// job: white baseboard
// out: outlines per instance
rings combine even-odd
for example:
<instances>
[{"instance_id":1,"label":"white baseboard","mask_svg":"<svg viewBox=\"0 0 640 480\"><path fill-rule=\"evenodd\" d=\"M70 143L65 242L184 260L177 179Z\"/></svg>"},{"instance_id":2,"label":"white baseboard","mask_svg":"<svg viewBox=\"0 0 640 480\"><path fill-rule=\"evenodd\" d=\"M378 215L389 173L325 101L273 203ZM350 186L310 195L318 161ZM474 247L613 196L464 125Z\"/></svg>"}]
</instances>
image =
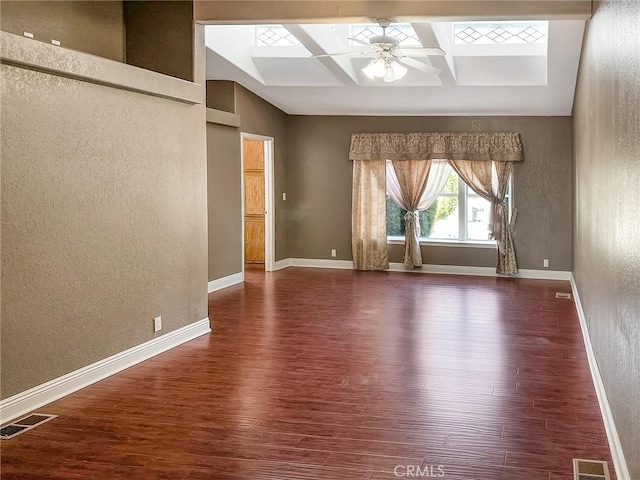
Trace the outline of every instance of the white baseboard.
<instances>
[{"instance_id":1,"label":"white baseboard","mask_svg":"<svg viewBox=\"0 0 640 480\"><path fill-rule=\"evenodd\" d=\"M239 272L234 274L218 279L208 282L208 293L210 293L244 282L244 272Z\"/></svg>"},{"instance_id":2,"label":"white baseboard","mask_svg":"<svg viewBox=\"0 0 640 480\"><path fill-rule=\"evenodd\" d=\"M595 388L610 448L616 474L617 480L631 480L629 472L615 424L595 355L590 339L586 317L580 299L575 279L572 274L570 279L572 292L581 328L588 361L592 378Z\"/></svg>"},{"instance_id":3,"label":"white baseboard","mask_svg":"<svg viewBox=\"0 0 640 480\"><path fill-rule=\"evenodd\" d=\"M87 366L5 399L0 402L0 419L3 424L25 414L92 384L161 353L202 335L211 332L209 318L201 320L126 350Z\"/></svg>"},{"instance_id":4,"label":"white baseboard","mask_svg":"<svg viewBox=\"0 0 640 480\"><path fill-rule=\"evenodd\" d=\"M322 268L339 269L353 269L353 261L341 260L313 259L297 258L289 258L289 266L296 267Z\"/></svg>"},{"instance_id":5,"label":"white baseboard","mask_svg":"<svg viewBox=\"0 0 640 480\"><path fill-rule=\"evenodd\" d=\"M518 278L536 279L555 280L559 280L570 281L572 274L570 271L539 270L527 269L520 269L518 274L513 277Z\"/></svg>"},{"instance_id":6,"label":"white baseboard","mask_svg":"<svg viewBox=\"0 0 640 480\"><path fill-rule=\"evenodd\" d=\"M289 257L285 259L279 260L274 262L272 271L275 271L283 269L288 267L292 265L291 264Z\"/></svg>"},{"instance_id":7,"label":"white baseboard","mask_svg":"<svg viewBox=\"0 0 640 480\"><path fill-rule=\"evenodd\" d=\"M540 270L522 269L515 275L500 275L496 273L495 267L455 266L457 265L439 265L423 264L422 269L410 269L406 267L401 263L390 263L389 271L407 272L433 274L465 275L474 276L500 277L555 280L570 280L571 272L565 271Z\"/></svg>"},{"instance_id":8,"label":"white baseboard","mask_svg":"<svg viewBox=\"0 0 640 480\"><path fill-rule=\"evenodd\" d=\"M388 271L433 274L466 275L477 276L500 277L496 272L495 267L481 267L446 265L436 265L424 264L421 269L411 269L407 268L401 263L390 263ZM313 259L295 258L289 258L278 262L281 266L277 269L289 267L329 268L338 269L353 269L353 262L345 260ZM539 270L521 269L517 275L507 277L512 278L544 279L551 280L564 280L569 281L571 278L571 272L565 271Z\"/></svg>"}]
</instances>

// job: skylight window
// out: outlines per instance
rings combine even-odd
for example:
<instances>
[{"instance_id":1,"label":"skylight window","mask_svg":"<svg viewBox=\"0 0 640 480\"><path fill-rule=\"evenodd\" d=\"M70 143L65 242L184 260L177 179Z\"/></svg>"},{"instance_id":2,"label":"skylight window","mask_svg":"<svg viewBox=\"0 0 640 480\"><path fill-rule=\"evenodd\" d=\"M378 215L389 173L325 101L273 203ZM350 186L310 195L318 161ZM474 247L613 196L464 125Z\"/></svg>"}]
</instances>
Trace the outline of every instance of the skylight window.
<instances>
[{"instance_id":1,"label":"skylight window","mask_svg":"<svg viewBox=\"0 0 640 480\"><path fill-rule=\"evenodd\" d=\"M502 44L547 44L548 22L544 21L542 22L487 22L455 23L453 31L454 43L457 44L491 45Z\"/></svg>"},{"instance_id":2,"label":"skylight window","mask_svg":"<svg viewBox=\"0 0 640 480\"><path fill-rule=\"evenodd\" d=\"M255 46L294 46L301 45L298 39L293 35L282 25L260 25L255 27Z\"/></svg>"},{"instance_id":3,"label":"skylight window","mask_svg":"<svg viewBox=\"0 0 640 480\"><path fill-rule=\"evenodd\" d=\"M399 41L401 45L408 46L421 46L420 41L411 24L393 24L386 29L386 34L395 38ZM370 37L377 36L382 34L382 28L377 24L352 24L350 27L350 33L349 37L362 41L367 42Z\"/></svg>"}]
</instances>

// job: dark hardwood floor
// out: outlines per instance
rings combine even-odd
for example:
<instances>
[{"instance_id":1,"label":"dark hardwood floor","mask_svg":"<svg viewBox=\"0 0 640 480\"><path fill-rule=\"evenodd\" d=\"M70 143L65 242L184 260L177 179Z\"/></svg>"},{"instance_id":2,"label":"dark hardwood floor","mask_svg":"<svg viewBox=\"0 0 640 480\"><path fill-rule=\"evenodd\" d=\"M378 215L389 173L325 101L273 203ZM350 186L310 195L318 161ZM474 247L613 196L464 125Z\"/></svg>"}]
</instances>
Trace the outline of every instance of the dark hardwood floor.
<instances>
[{"instance_id":1,"label":"dark hardwood floor","mask_svg":"<svg viewBox=\"0 0 640 480\"><path fill-rule=\"evenodd\" d=\"M2 444L2 479L283 479L372 480L400 478L417 466L446 480L571 480L573 457L611 461L573 302L555 298L555 291L569 292L569 282L291 268L272 273L248 271L245 283L209 295L213 333L190 342L38 410L59 417Z\"/></svg>"}]
</instances>

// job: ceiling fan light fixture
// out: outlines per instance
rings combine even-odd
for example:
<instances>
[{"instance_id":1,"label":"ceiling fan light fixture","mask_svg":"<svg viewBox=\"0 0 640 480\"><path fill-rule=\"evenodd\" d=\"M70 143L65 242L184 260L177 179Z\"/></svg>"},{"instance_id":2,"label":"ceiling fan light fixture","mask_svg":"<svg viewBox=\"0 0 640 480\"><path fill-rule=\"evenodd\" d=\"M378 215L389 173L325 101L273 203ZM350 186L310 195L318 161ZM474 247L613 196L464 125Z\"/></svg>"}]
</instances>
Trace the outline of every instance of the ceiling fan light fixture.
<instances>
[{"instance_id":1,"label":"ceiling fan light fixture","mask_svg":"<svg viewBox=\"0 0 640 480\"><path fill-rule=\"evenodd\" d=\"M400 44L399 40L394 37L385 34L377 36L373 36L369 38L369 44L379 44L383 45L387 47L399 46Z\"/></svg>"},{"instance_id":2,"label":"ceiling fan light fixture","mask_svg":"<svg viewBox=\"0 0 640 480\"><path fill-rule=\"evenodd\" d=\"M401 79L405 76L407 72L407 68L395 61L392 61L387 71L388 74L388 72L392 72L394 77L392 81Z\"/></svg>"},{"instance_id":3,"label":"ceiling fan light fixture","mask_svg":"<svg viewBox=\"0 0 640 480\"><path fill-rule=\"evenodd\" d=\"M402 78L407 74L407 69L394 60L380 56L379 56L371 60L371 61L362 71L369 79L374 80L377 78L381 78L386 82L392 82Z\"/></svg>"},{"instance_id":4,"label":"ceiling fan light fixture","mask_svg":"<svg viewBox=\"0 0 640 480\"><path fill-rule=\"evenodd\" d=\"M385 76L387 69L386 63L383 57L379 56L373 59L372 59L370 63L362 70L365 75L372 80L376 78L381 78Z\"/></svg>"}]
</instances>

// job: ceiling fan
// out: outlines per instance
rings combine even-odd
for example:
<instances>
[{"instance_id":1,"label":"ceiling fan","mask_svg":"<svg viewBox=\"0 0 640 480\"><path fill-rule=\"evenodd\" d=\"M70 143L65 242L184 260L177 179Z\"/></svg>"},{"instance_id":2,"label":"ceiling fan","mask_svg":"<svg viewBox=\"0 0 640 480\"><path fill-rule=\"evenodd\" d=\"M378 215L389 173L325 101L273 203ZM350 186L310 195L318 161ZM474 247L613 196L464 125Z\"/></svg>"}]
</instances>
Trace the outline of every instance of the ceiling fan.
<instances>
[{"instance_id":1,"label":"ceiling fan","mask_svg":"<svg viewBox=\"0 0 640 480\"><path fill-rule=\"evenodd\" d=\"M382 35L370 37L367 42L354 38L348 38L354 42L369 47L367 51L353 52L343 52L318 55L313 55L314 58L344 55L374 55L371 61L362 71L369 79L382 78L386 83L398 80L406 75L407 71L403 64L429 74L436 75L441 74L440 70L417 60L412 57L427 57L431 55L446 55L445 51L439 48L426 48L414 46L401 47L399 41L394 37L386 34L386 30L391 24L391 20L384 18L380 18L376 21L382 29Z\"/></svg>"}]
</instances>

